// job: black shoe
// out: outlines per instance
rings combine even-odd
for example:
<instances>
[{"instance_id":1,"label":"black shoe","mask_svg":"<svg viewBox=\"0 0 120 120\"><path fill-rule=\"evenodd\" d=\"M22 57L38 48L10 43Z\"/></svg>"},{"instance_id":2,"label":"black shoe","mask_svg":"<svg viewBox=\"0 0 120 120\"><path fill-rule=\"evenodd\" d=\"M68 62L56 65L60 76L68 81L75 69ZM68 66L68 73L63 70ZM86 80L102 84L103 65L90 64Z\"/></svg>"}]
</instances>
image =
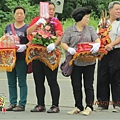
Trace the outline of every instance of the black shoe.
<instances>
[{"instance_id":1,"label":"black shoe","mask_svg":"<svg viewBox=\"0 0 120 120\"><path fill-rule=\"evenodd\" d=\"M59 113L60 112L59 107L57 107L54 105L46 112L49 113Z\"/></svg>"},{"instance_id":2,"label":"black shoe","mask_svg":"<svg viewBox=\"0 0 120 120\"><path fill-rule=\"evenodd\" d=\"M107 111L109 109L107 108L106 108L98 106L95 110L96 112L99 111Z\"/></svg>"},{"instance_id":3,"label":"black shoe","mask_svg":"<svg viewBox=\"0 0 120 120\"><path fill-rule=\"evenodd\" d=\"M45 112L46 110L47 109L43 106L37 105L31 110L29 111L32 112Z\"/></svg>"},{"instance_id":4,"label":"black shoe","mask_svg":"<svg viewBox=\"0 0 120 120\"><path fill-rule=\"evenodd\" d=\"M17 105L12 104L7 107L9 108L6 108L6 111L13 111L13 108L17 107L15 106Z\"/></svg>"},{"instance_id":5,"label":"black shoe","mask_svg":"<svg viewBox=\"0 0 120 120\"><path fill-rule=\"evenodd\" d=\"M17 112L20 111L25 111L25 107L20 105L16 106L14 109L13 107L13 111Z\"/></svg>"}]
</instances>

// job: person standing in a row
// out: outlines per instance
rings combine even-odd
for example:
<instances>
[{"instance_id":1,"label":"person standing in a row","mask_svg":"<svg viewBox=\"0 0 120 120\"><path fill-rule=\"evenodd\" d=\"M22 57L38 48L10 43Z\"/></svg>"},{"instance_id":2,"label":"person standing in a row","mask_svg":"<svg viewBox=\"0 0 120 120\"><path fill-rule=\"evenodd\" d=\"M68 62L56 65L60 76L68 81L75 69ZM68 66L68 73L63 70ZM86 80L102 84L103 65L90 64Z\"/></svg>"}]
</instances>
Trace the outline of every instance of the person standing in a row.
<instances>
[{"instance_id":1,"label":"person standing in a row","mask_svg":"<svg viewBox=\"0 0 120 120\"><path fill-rule=\"evenodd\" d=\"M51 113L58 113L60 111L59 106L59 101L60 91L59 86L57 80L58 67L54 70L53 71L47 66L42 62L39 60L33 60L32 63L33 73L35 85L36 88L37 104L31 111L32 112L42 112L46 111L45 102L45 87L44 85L45 81L45 77L47 78L48 84L50 88L52 100L52 105L48 111L46 112ZM54 18L55 12L55 6L53 2L49 2L49 19L45 20L44 18L40 18L40 16L34 18L31 22L28 29L27 30L27 34L29 35L34 31L40 28L43 23L44 26L47 22L49 23ZM59 45L61 40L61 36L63 32L62 27L62 25L58 19L55 19L54 23L55 21L54 28L52 25L52 30L57 37L57 40L53 43L49 44L46 49L47 49L48 53L53 51Z\"/></svg>"},{"instance_id":2,"label":"person standing in a row","mask_svg":"<svg viewBox=\"0 0 120 120\"><path fill-rule=\"evenodd\" d=\"M97 98L99 102L99 104L97 110L107 110L109 106L110 96L110 88L111 88L112 98L113 106L115 109L115 111L120 111L120 21L117 21L117 20L120 16L120 2L118 1L114 1L110 3L109 3L108 7L109 13L108 23L110 23L111 27L111 31L109 32L109 36L112 42L109 44L105 46L105 47L108 52L108 54L103 56L103 57L100 62L98 66L97 87ZM110 86L111 84L111 87Z\"/></svg>"},{"instance_id":3,"label":"person standing in a row","mask_svg":"<svg viewBox=\"0 0 120 120\"><path fill-rule=\"evenodd\" d=\"M94 94L94 90L93 85L94 79L95 61L91 62L80 61L79 59L76 59L74 62L73 70L71 76L70 75L72 85L75 102L75 108L71 111L68 112L68 114L75 114L80 112L81 114L85 115L89 115L91 114L93 110ZM61 43L62 47L66 50L66 57L69 55L74 55L76 52L77 44L80 43L91 42L95 42L94 44L90 44L92 47L91 51L92 53L96 53L99 49L100 45L100 40L95 30L92 26L88 26L88 21L89 23L90 17L91 9L87 7L83 7L75 9L72 15L75 21L75 24L67 28L64 34L63 35ZM82 77L83 75L83 80L85 92L86 98L86 104L85 111L82 101L83 97L82 92ZM81 42L80 40L81 38Z\"/></svg>"},{"instance_id":4,"label":"person standing in a row","mask_svg":"<svg viewBox=\"0 0 120 120\"><path fill-rule=\"evenodd\" d=\"M14 29L16 33L16 37L17 35L20 41L20 44L16 46L18 46L16 57L17 55L16 64L12 72L7 72L8 85L9 89L9 92L10 106L5 110L10 111L25 111L25 108L27 100L27 85L26 81L27 71L27 65L25 60L25 56L26 44L29 42L27 38L26 30L28 26L24 21L25 17L25 9L23 7L19 6L14 8L14 17L15 21L13 25ZM11 26L11 24L10 24L6 26L5 30L5 34L14 35ZM18 83L20 90L20 99L18 105L17 104L17 100L18 96L17 91L17 80L18 78Z\"/></svg>"}]
</instances>

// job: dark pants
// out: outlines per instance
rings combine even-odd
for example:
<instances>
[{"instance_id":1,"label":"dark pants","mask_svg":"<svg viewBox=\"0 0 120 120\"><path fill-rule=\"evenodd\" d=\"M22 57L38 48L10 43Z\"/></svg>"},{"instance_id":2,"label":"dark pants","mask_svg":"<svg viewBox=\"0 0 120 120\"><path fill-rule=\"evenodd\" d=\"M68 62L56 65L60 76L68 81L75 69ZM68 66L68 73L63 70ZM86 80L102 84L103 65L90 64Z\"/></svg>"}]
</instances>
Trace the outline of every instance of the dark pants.
<instances>
[{"instance_id":1,"label":"dark pants","mask_svg":"<svg viewBox=\"0 0 120 120\"><path fill-rule=\"evenodd\" d=\"M109 104L113 104L115 106L120 106L120 49L116 49L114 50L113 50L106 55L104 56L103 57L98 63L98 68L97 85L97 98L99 102L99 106L103 107L104 108L108 109ZM110 85L111 85L112 101L111 103L110 101Z\"/></svg>"},{"instance_id":2,"label":"dark pants","mask_svg":"<svg viewBox=\"0 0 120 120\"><path fill-rule=\"evenodd\" d=\"M38 105L45 106L45 88L44 84L45 80L45 75L46 77L48 82L48 86L49 85L52 98L52 105L58 106L59 102L60 91L59 86L57 82L57 76L58 68L57 68L53 71L47 66L42 62L38 60L34 60L32 63L33 67L33 74L35 83L36 91L37 101Z\"/></svg>"},{"instance_id":3,"label":"dark pants","mask_svg":"<svg viewBox=\"0 0 120 120\"><path fill-rule=\"evenodd\" d=\"M81 110L85 109L84 108L82 102L83 97L82 94L82 76L83 74L83 79L84 87L86 98L86 103L87 105L85 106L91 107L89 108L93 109L94 93L93 84L94 78L94 74L95 64L87 66L78 66L74 65L73 70L71 77L71 83L73 88L73 92L75 101L75 106L79 108Z\"/></svg>"}]
</instances>

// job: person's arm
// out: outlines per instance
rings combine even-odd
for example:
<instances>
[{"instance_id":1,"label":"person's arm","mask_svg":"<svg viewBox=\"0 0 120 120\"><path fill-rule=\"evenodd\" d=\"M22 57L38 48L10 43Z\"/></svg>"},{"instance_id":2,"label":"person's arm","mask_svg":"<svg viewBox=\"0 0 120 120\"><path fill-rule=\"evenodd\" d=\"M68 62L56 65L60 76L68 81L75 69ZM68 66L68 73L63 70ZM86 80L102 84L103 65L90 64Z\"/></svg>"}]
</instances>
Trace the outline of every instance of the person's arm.
<instances>
[{"instance_id":1,"label":"person's arm","mask_svg":"<svg viewBox=\"0 0 120 120\"><path fill-rule=\"evenodd\" d=\"M119 36L116 40L111 43L111 44L113 47L118 44L120 43L120 38Z\"/></svg>"},{"instance_id":2,"label":"person's arm","mask_svg":"<svg viewBox=\"0 0 120 120\"><path fill-rule=\"evenodd\" d=\"M98 52L98 51L100 47L100 39L98 38L96 39L94 44L90 43L89 45L93 46L92 47L90 51L91 53L95 53Z\"/></svg>"},{"instance_id":3,"label":"person's arm","mask_svg":"<svg viewBox=\"0 0 120 120\"><path fill-rule=\"evenodd\" d=\"M29 35L37 29L37 25L35 24L31 25L33 26L28 27L27 31L27 35Z\"/></svg>"},{"instance_id":4,"label":"person's arm","mask_svg":"<svg viewBox=\"0 0 120 120\"><path fill-rule=\"evenodd\" d=\"M57 26L55 26L55 28L57 39L55 42L55 45L58 46L59 45L61 41L61 37L63 34L63 30L61 22L58 20L56 20Z\"/></svg>"},{"instance_id":5,"label":"person's arm","mask_svg":"<svg viewBox=\"0 0 120 120\"><path fill-rule=\"evenodd\" d=\"M56 36L57 38L55 42L48 45L47 48L48 53L54 50L56 47L57 46L60 44L61 40L61 38L63 34L62 24L57 20L56 22L55 20L56 24L54 27L55 27Z\"/></svg>"},{"instance_id":6,"label":"person's arm","mask_svg":"<svg viewBox=\"0 0 120 120\"><path fill-rule=\"evenodd\" d=\"M48 45L47 48L48 53L49 52L53 51L56 47L57 46L60 44L61 40L61 36L59 35L57 35L57 38L55 42Z\"/></svg>"},{"instance_id":7,"label":"person's arm","mask_svg":"<svg viewBox=\"0 0 120 120\"><path fill-rule=\"evenodd\" d=\"M119 36L116 40L106 45L105 48L106 50L111 51L115 45L119 44L120 42L120 38Z\"/></svg>"},{"instance_id":8,"label":"person's arm","mask_svg":"<svg viewBox=\"0 0 120 120\"><path fill-rule=\"evenodd\" d=\"M43 18L37 17L33 19L30 24L27 30L27 35L29 35L37 29L37 27L41 25L41 24L45 25L46 24L46 20Z\"/></svg>"},{"instance_id":9,"label":"person's arm","mask_svg":"<svg viewBox=\"0 0 120 120\"><path fill-rule=\"evenodd\" d=\"M97 43L100 43L100 38L98 38L94 41Z\"/></svg>"},{"instance_id":10,"label":"person's arm","mask_svg":"<svg viewBox=\"0 0 120 120\"><path fill-rule=\"evenodd\" d=\"M70 33L67 31L69 30L66 30L62 38L61 45L64 50L66 50L69 54L74 55L76 52L75 48L69 46L68 43L69 45Z\"/></svg>"},{"instance_id":11,"label":"person's arm","mask_svg":"<svg viewBox=\"0 0 120 120\"><path fill-rule=\"evenodd\" d=\"M94 28L95 27L89 27L91 35L92 41L96 43L90 43L88 44L92 46L92 47L90 51L91 53L95 53L98 52L98 51L100 47L100 39L97 34Z\"/></svg>"},{"instance_id":12,"label":"person's arm","mask_svg":"<svg viewBox=\"0 0 120 120\"><path fill-rule=\"evenodd\" d=\"M60 44L61 40L61 36L57 36L57 39L54 44L56 45L54 46L58 46Z\"/></svg>"},{"instance_id":13,"label":"person's arm","mask_svg":"<svg viewBox=\"0 0 120 120\"><path fill-rule=\"evenodd\" d=\"M65 43L61 42L61 44L62 48L68 52L69 54L73 55L77 52L76 51L74 48L70 47Z\"/></svg>"},{"instance_id":14,"label":"person's arm","mask_svg":"<svg viewBox=\"0 0 120 120\"><path fill-rule=\"evenodd\" d=\"M66 43L62 42L61 41L61 45L63 49L67 51L69 47Z\"/></svg>"}]
</instances>

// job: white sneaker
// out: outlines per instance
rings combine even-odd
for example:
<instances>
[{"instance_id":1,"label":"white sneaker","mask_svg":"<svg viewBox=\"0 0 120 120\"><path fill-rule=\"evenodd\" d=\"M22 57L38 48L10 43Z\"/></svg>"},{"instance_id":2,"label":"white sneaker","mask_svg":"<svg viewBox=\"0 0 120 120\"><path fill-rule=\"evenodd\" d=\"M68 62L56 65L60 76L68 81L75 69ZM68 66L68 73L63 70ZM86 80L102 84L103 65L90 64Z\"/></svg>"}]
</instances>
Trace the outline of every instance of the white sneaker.
<instances>
[{"instance_id":1,"label":"white sneaker","mask_svg":"<svg viewBox=\"0 0 120 120\"><path fill-rule=\"evenodd\" d=\"M87 116L91 114L92 114L92 109L89 107L87 107L84 111L80 112L82 115L86 115Z\"/></svg>"},{"instance_id":2,"label":"white sneaker","mask_svg":"<svg viewBox=\"0 0 120 120\"><path fill-rule=\"evenodd\" d=\"M69 114L76 114L80 112L80 109L76 107L72 110L67 112Z\"/></svg>"},{"instance_id":3,"label":"white sneaker","mask_svg":"<svg viewBox=\"0 0 120 120\"><path fill-rule=\"evenodd\" d=\"M119 113L120 111L120 107L116 106L115 107L112 111L112 112Z\"/></svg>"}]
</instances>

